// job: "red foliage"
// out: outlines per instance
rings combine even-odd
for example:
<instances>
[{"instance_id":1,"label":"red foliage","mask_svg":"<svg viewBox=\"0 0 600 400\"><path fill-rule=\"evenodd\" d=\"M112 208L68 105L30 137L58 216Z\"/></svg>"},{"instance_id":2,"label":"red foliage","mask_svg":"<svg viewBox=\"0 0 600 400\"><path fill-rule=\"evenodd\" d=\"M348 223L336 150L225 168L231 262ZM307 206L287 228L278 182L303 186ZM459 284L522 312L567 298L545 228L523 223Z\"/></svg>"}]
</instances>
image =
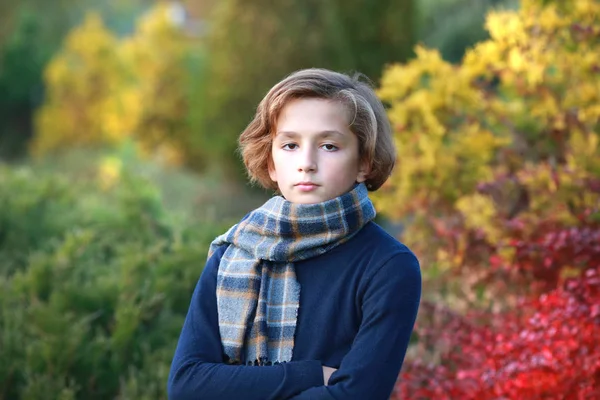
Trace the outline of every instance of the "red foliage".
<instances>
[{"instance_id":1,"label":"red foliage","mask_svg":"<svg viewBox=\"0 0 600 400\"><path fill-rule=\"evenodd\" d=\"M515 239L512 243L516 250L513 264L508 267L533 274L532 282L543 280L552 290L533 299L521 300L518 309L496 314L479 312L461 316L442 309L443 321L433 322L434 328L416 326L420 345L436 349L441 356L440 362L431 365L418 361L407 361L391 399L600 399L600 230L598 225L583 222L582 227L565 229L541 226L529 240ZM566 266L580 270L576 278L561 279L561 270ZM424 302L421 313L433 313L435 307Z\"/></svg>"},{"instance_id":2,"label":"red foliage","mask_svg":"<svg viewBox=\"0 0 600 400\"><path fill-rule=\"evenodd\" d=\"M530 237L523 239L520 233L519 222L510 222L514 228L513 234L515 238L511 241L511 245L516 250L512 268L523 273L529 274L540 290L550 290L556 288L560 281L561 274L566 267L581 270L600 265L600 229L597 223L592 223L584 219L588 216L581 216L581 226L566 228L555 227L549 224L541 223Z\"/></svg>"}]
</instances>

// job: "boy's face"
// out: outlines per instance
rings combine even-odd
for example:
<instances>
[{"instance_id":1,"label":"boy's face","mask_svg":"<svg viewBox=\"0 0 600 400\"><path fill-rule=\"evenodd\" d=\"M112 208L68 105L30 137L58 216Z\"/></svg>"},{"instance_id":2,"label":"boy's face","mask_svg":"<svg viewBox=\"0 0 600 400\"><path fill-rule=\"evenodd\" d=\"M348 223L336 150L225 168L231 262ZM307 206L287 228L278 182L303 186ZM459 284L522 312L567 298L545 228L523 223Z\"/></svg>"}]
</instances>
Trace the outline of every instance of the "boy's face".
<instances>
[{"instance_id":1,"label":"boy's face","mask_svg":"<svg viewBox=\"0 0 600 400\"><path fill-rule=\"evenodd\" d=\"M289 202L307 204L321 202L335 198L349 191L356 182L364 182L368 173L367 164L359 162L359 145L357 136L349 130L348 112L342 104L330 100L309 98L293 100L286 105L281 112L277 121L276 132L272 145L272 165L268 168L271 179L276 182L282 194Z\"/></svg>"}]
</instances>

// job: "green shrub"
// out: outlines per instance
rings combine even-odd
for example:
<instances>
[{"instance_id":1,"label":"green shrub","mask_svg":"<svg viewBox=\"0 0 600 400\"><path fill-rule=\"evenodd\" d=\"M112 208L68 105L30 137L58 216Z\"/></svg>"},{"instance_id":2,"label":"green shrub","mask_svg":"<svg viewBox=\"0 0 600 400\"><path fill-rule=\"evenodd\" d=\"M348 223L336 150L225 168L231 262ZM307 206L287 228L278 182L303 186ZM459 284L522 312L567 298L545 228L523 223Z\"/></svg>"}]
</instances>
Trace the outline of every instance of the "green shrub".
<instances>
[{"instance_id":1,"label":"green shrub","mask_svg":"<svg viewBox=\"0 0 600 400\"><path fill-rule=\"evenodd\" d=\"M99 190L93 181L78 182L55 175L44 175L27 168L11 169L0 165L0 360L0 399L166 399L165 387L171 359L194 286L203 268L209 243L224 227L190 222L184 226L174 223L173 215L165 210L155 187L139 178L125 175L111 189Z\"/></svg>"}]
</instances>

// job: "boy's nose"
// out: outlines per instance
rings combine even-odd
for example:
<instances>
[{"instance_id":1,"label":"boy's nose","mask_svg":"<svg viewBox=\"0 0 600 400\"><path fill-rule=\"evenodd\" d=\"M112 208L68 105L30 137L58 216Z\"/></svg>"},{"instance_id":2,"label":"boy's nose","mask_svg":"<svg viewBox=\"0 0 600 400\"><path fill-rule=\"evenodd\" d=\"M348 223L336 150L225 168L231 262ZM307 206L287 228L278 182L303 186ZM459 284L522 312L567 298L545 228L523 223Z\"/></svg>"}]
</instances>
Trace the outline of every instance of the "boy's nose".
<instances>
[{"instance_id":1,"label":"boy's nose","mask_svg":"<svg viewBox=\"0 0 600 400\"><path fill-rule=\"evenodd\" d=\"M298 172L315 172L317 168L317 164L315 158L315 156L311 150L306 150L301 153L298 168Z\"/></svg>"}]
</instances>

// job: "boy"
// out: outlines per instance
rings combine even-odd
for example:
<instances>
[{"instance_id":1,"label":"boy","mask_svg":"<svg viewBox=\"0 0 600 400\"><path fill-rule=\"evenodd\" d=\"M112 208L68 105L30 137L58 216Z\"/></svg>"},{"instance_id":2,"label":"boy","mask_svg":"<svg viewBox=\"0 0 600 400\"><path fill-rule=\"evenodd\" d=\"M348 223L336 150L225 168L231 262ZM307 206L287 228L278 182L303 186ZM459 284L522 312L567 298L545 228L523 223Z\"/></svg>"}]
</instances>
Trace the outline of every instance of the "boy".
<instances>
[{"instance_id":1,"label":"boy","mask_svg":"<svg viewBox=\"0 0 600 400\"><path fill-rule=\"evenodd\" d=\"M295 72L272 88L259 105L255 117L238 140L251 180L281 192L252 212L211 244L208 261L196 287L173 361L168 384L169 399L386 399L390 396L404 358L417 313L421 294L421 279L419 263L411 251L372 222L375 212L366 190L376 191L389 176L395 161L395 151L385 110L369 85L345 75L322 69L310 69Z\"/></svg>"}]
</instances>

